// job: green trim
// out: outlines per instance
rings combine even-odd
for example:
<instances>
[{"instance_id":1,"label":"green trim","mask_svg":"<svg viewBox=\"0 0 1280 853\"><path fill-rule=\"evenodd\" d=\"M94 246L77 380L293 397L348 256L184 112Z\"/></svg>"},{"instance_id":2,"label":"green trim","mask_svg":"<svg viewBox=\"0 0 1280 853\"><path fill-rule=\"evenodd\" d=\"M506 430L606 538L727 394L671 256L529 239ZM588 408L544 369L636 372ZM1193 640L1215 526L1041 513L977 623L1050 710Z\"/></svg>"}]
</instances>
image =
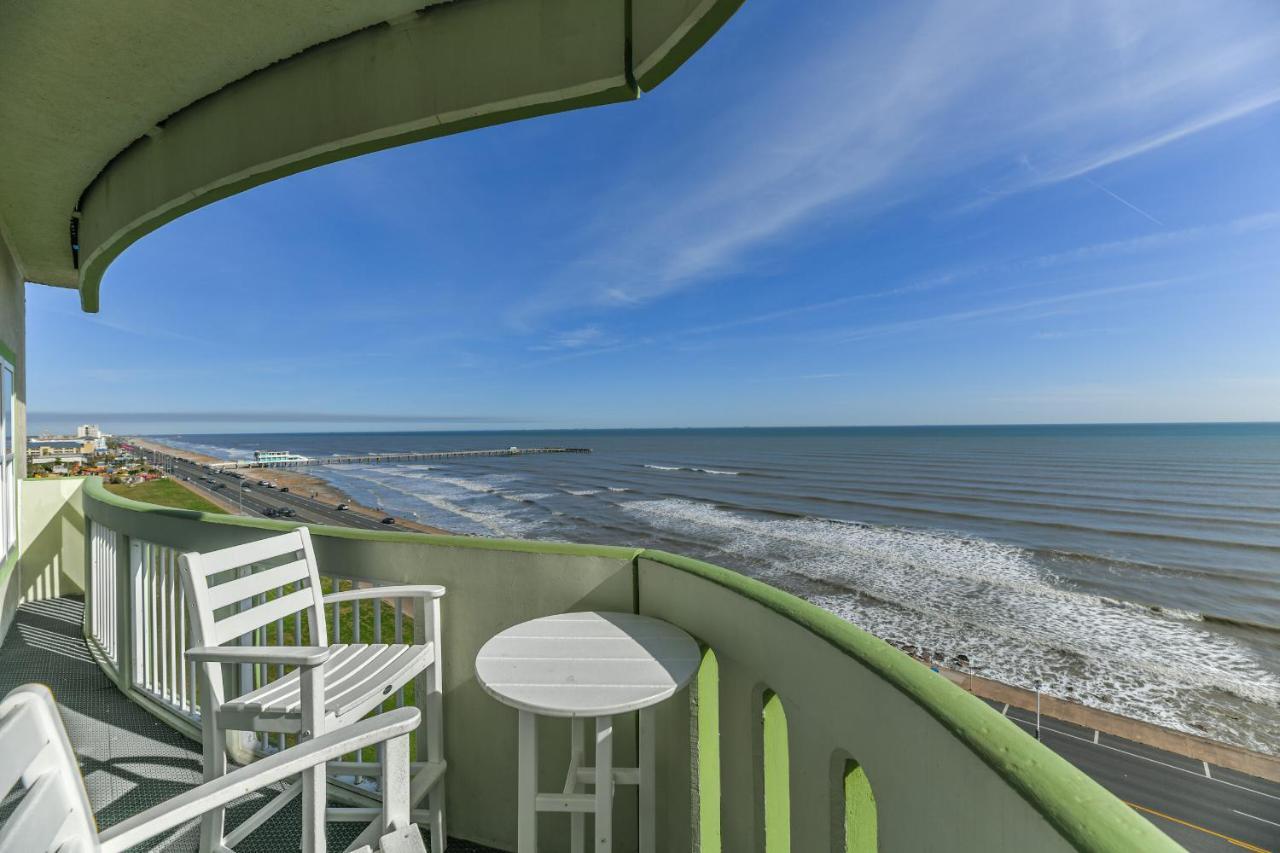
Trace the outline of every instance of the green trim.
<instances>
[{"instance_id":1,"label":"green trim","mask_svg":"<svg viewBox=\"0 0 1280 853\"><path fill-rule=\"evenodd\" d=\"M642 553L640 549L546 541L493 539L475 537L391 531L364 530L328 525L307 525L314 536L338 539L363 540L393 543L409 543L441 547L481 549L495 551L594 557L633 561ZM108 491L99 477L90 477L85 482L85 496L100 503L126 510L184 520L280 532L292 530L302 525L298 523L223 514L216 514L158 506L117 495Z\"/></svg>"},{"instance_id":2,"label":"green trim","mask_svg":"<svg viewBox=\"0 0 1280 853\"><path fill-rule=\"evenodd\" d=\"M697 706L697 742L696 769L697 775L699 844L697 849L702 853L722 853L721 819L721 793L719 675L718 661L712 648L704 647L695 683Z\"/></svg>"},{"instance_id":3,"label":"green trim","mask_svg":"<svg viewBox=\"0 0 1280 853\"><path fill-rule=\"evenodd\" d=\"M1070 843L1079 850L1125 853L1132 851L1178 851L1182 849L1156 827L1070 763L1022 732L1017 726L983 702L886 643L832 613L764 583L712 564L659 551L645 550L641 558L697 576L750 599L817 635L899 690L938 721L1009 784Z\"/></svg>"},{"instance_id":4,"label":"green trim","mask_svg":"<svg viewBox=\"0 0 1280 853\"><path fill-rule=\"evenodd\" d=\"M790 853L791 830L790 779L790 767L787 719L781 698L773 690L766 690L763 695L762 712L764 819L765 853Z\"/></svg>"},{"instance_id":5,"label":"green trim","mask_svg":"<svg viewBox=\"0 0 1280 853\"><path fill-rule=\"evenodd\" d=\"M12 349L2 340L0 340L0 358L2 358L16 369L18 368L18 358L16 352Z\"/></svg>"},{"instance_id":6,"label":"green trim","mask_svg":"<svg viewBox=\"0 0 1280 853\"><path fill-rule=\"evenodd\" d=\"M844 821L845 853L878 853L878 833L875 798L874 793L864 769L855 761L851 759L846 761L842 787L844 798Z\"/></svg>"}]
</instances>

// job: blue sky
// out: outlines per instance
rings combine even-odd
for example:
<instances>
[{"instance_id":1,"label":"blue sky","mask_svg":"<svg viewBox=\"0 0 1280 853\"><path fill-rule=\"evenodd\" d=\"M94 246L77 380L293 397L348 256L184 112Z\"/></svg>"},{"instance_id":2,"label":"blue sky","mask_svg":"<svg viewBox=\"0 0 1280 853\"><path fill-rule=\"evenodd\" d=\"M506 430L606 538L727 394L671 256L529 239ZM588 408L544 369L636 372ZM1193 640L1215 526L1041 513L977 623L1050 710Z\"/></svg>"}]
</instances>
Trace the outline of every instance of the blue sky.
<instances>
[{"instance_id":1,"label":"blue sky","mask_svg":"<svg viewBox=\"0 0 1280 853\"><path fill-rule=\"evenodd\" d=\"M580 427L1231 420L1280 420L1280 3L1263 2L866 3L751 0L681 72L637 102L559 115L410 146L306 172L202 209L141 240L114 264L103 283L101 315L81 315L73 292L28 287L30 426L40 430L91 413L122 432L474 427ZM110 421L108 412L146 412L139 422Z\"/></svg>"}]
</instances>

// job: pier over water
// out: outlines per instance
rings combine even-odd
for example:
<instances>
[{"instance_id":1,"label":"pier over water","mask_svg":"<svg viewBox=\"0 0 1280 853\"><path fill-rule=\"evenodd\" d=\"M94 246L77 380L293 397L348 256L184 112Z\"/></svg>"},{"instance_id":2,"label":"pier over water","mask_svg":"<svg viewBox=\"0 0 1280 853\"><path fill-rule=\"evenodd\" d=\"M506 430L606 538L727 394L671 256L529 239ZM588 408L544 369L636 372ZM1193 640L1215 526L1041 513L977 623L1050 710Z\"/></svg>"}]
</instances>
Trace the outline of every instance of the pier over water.
<instances>
[{"instance_id":1,"label":"pier over water","mask_svg":"<svg viewBox=\"0 0 1280 853\"><path fill-rule=\"evenodd\" d=\"M319 457L261 460L247 460L213 463L210 467L226 470L248 468L295 468L309 466L328 465L394 463L405 463L477 457L503 457L555 453L591 453L590 448L556 447L511 448L493 449L423 452L409 452L355 455L338 455Z\"/></svg>"}]
</instances>

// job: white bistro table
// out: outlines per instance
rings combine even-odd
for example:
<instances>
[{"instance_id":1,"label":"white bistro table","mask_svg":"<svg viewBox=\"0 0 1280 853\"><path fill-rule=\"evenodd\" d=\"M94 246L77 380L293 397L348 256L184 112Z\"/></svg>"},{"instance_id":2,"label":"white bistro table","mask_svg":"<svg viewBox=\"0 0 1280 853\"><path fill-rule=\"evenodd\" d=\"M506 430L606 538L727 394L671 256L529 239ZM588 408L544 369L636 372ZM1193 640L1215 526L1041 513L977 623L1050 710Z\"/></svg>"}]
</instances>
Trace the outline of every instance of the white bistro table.
<instances>
[{"instance_id":1,"label":"white bistro table","mask_svg":"<svg viewBox=\"0 0 1280 853\"><path fill-rule=\"evenodd\" d=\"M537 812L570 812L572 853L583 852L584 813L594 813L594 850L599 853L612 850L612 808L615 784L639 786L640 853L656 852L655 732L653 706L672 696L689 682L701 661L697 643L685 632L662 620L630 613L578 612L539 618L512 627L491 638L478 653L475 673L488 694L519 711L518 806L518 853L537 853ZM555 793L537 792L537 716L571 718L571 747L564 791ZM613 768L613 716L639 710L639 767ZM583 766L583 719L595 719L595 767ZM595 785L592 794L584 791L588 784Z\"/></svg>"}]
</instances>

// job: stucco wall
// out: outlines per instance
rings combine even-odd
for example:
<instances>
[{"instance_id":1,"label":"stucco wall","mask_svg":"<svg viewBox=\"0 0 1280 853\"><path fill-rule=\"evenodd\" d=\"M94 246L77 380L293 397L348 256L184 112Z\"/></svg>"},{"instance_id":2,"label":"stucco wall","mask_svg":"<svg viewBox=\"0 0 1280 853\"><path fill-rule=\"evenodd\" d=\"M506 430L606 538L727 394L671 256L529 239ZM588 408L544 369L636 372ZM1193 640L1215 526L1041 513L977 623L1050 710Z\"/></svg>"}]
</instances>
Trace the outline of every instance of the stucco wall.
<instances>
[{"instance_id":1,"label":"stucco wall","mask_svg":"<svg viewBox=\"0 0 1280 853\"><path fill-rule=\"evenodd\" d=\"M25 291L12 256L0 233L0 353L14 362L16 398L15 413L15 465L18 478L25 475L25 318ZM10 582L18 576L16 552L6 561L0 554L0 640L2 640L9 626L18 595L17 584Z\"/></svg>"},{"instance_id":2,"label":"stucco wall","mask_svg":"<svg viewBox=\"0 0 1280 853\"><path fill-rule=\"evenodd\" d=\"M21 556L16 585L19 600L24 602L80 593L84 591L85 557L85 526L82 498L84 480L79 478L40 479L19 481L20 520L19 527L19 549Z\"/></svg>"}]
</instances>

